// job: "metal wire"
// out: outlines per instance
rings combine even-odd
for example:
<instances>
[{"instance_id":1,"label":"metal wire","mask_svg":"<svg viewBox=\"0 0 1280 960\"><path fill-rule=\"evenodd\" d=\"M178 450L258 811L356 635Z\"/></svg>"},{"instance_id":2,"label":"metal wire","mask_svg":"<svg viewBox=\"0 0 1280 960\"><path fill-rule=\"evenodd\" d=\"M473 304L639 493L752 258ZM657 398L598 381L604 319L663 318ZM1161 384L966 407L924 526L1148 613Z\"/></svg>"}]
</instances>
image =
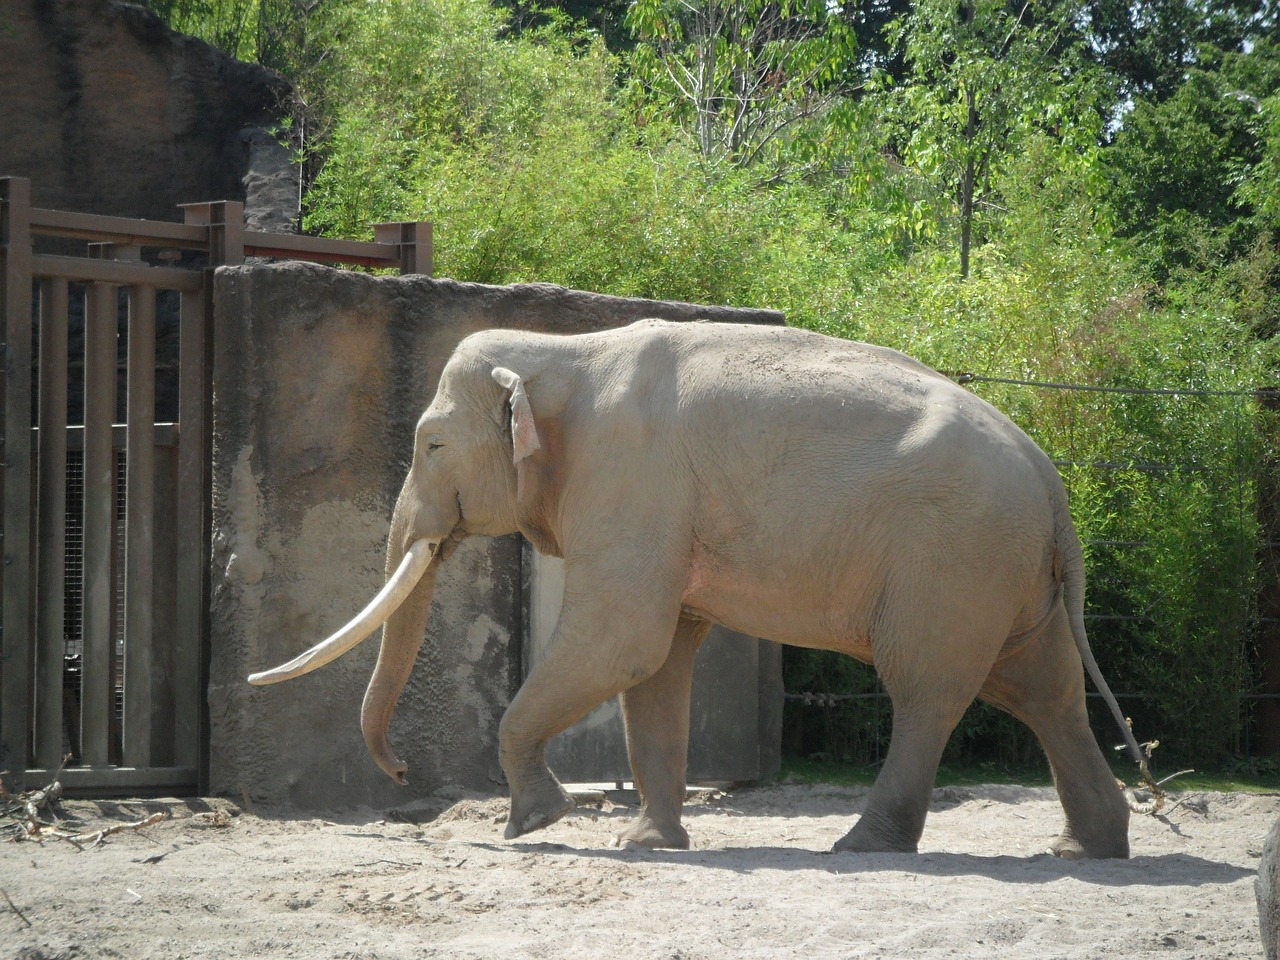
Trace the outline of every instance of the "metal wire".
<instances>
[{"instance_id":1,"label":"metal wire","mask_svg":"<svg viewBox=\"0 0 1280 960\"><path fill-rule=\"evenodd\" d=\"M1249 390L1214 390L1175 388L1144 388L1073 384L987 376L966 372L949 372L944 374L962 385L972 382L996 383L1061 390L1121 394L1170 396L1280 397L1280 389L1265 388Z\"/></svg>"}]
</instances>

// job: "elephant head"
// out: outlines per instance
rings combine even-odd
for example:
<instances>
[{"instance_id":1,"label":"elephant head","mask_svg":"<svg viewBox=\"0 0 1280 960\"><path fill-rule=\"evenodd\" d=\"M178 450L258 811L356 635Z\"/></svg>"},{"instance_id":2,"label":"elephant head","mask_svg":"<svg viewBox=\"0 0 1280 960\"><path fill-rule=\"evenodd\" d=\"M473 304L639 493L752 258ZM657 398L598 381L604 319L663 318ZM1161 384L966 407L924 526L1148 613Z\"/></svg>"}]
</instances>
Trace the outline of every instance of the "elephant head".
<instances>
[{"instance_id":1,"label":"elephant head","mask_svg":"<svg viewBox=\"0 0 1280 960\"><path fill-rule=\"evenodd\" d=\"M443 371L436 396L417 424L412 463L395 507L388 540L385 585L365 609L336 633L283 665L248 677L253 685L271 684L306 674L338 658L383 626L384 630L379 656L362 705L361 726L369 751L379 766L402 785L407 765L397 758L386 737L393 710L412 670L424 635L438 568L465 535L502 535L518 529L516 513L522 463L541 447L523 377L493 362L491 349L466 349L477 337L461 346Z\"/></svg>"}]
</instances>

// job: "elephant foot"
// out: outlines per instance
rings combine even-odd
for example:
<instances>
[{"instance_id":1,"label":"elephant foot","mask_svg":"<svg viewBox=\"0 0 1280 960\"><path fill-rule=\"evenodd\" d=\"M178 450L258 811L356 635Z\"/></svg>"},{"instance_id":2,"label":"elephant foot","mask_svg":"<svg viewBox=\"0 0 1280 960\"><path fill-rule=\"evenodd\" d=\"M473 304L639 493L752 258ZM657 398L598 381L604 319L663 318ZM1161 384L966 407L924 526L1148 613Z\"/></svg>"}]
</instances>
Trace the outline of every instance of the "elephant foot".
<instances>
[{"instance_id":1,"label":"elephant foot","mask_svg":"<svg viewBox=\"0 0 1280 960\"><path fill-rule=\"evenodd\" d=\"M1086 846L1068 829L1050 846L1050 853L1065 860L1100 859L1126 859L1130 856L1127 835L1118 840L1093 842Z\"/></svg>"},{"instance_id":2,"label":"elephant foot","mask_svg":"<svg viewBox=\"0 0 1280 960\"><path fill-rule=\"evenodd\" d=\"M1084 847L1072 837L1064 835L1056 840L1050 847L1049 852L1055 856L1065 860L1079 860L1087 858Z\"/></svg>"},{"instance_id":3,"label":"elephant foot","mask_svg":"<svg viewBox=\"0 0 1280 960\"><path fill-rule=\"evenodd\" d=\"M918 839L909 838L896 831L890 830L876 829L864 815L847 834L833 845L831 853L879 853L883 852L912 853L918 852Z\"/></svg>"},{"instance_id":4,"label":"elephant foot","mask_svg":"<svg viewBox=\"0 0 1280 960\"><path fill-rule=\"evenodd\" d=\"M555 779L547 779L530 788L517 793L513 790L511 809L504 835L505 839L510 840L547 826L557 821L575 807L575 801Z\"/></svg>"},{"instance_id":5,"label":"elephant foot","mask_svg":"<svg viewBox=\"0 0 1280 960\"><path fill-rule=\"evenodd\" d=\"M641 816L627 828L615 836L616 845L621 846L632 843L652 849L689 849L690 843L688 832L678 823L662 827L647 817Z\"/></svg>"}]
</instances>

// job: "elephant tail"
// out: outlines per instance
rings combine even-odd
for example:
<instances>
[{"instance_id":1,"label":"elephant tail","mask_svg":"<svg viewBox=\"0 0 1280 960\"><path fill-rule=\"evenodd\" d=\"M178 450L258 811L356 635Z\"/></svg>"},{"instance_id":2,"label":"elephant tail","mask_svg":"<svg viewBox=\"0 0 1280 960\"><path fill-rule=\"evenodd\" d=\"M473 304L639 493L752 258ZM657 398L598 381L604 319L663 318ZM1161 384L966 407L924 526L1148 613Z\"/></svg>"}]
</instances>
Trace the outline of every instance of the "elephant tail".
<instances>
[{"instance_id":1,"label":"elephant tail","mask_svg":"<svg viewBox=\"0 0 1280 960\"><path fill-rule=\"evenodd\" d=\"M1147 766L1149 755L1139 744L1129 723L1104 677L1092 652L1087 634L1084 615L1085 579L1083 551L1078 534L1068 512L1064 498L1058 506L1057 557L1063 598L1073 638L1084 666L1095 687L1106 702L1121 731L1130 754L1141 770L1144 781L1151 785L1151 778Z\"/></svg>"}]
</instances>

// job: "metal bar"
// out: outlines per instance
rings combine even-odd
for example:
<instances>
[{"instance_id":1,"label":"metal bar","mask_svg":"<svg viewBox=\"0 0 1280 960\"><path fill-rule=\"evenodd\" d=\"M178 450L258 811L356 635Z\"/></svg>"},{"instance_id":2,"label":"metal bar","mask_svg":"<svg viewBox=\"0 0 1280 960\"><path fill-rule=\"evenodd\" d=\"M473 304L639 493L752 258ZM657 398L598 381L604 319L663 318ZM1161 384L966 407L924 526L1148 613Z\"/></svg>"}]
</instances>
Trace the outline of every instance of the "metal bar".
<instances>
[{"instance_id":1,"label":"metal bar","mask_svg":"<svg viewBox=\"0 0 1280 960\"><path fill-rule=\"evenodd\" d=\"M1227 390L1125 387L1075 384L987 376L964 372L946 372L945 375L961 384L976 382L995 383L1070 391L1131 395L1142 395L1180 397L1247 397L1254 398L1277 395L1278 391L1269 389Z\"/></svg>"},{"instance_id":2,"label":"metal bar","mask_svg":"<svg viewBox=\"0 0 1280 960\"><path fill-rule=\"evenodd\" d=\"M403 273L431 273L433 251L432 224L425 221L375 225L375 232L388 229L397 235L391 240L362 241L249 231L241 231L243 255L316 260L398 268ZM144 247L172 247L181 249L202 250L209 247L207 226L216 224L225 227L225 221L174 223L106 216L40 208L31 208L31 231L39 235ZM184 208L206 208L216 204L188 204Z\"/></svg>"},{"instance_id":3,"label":"metal bar","mask_svg":"<svg viewBox=\"0 0 1280 960\"><path fill-rule=\"evenodd\" d=\"M3 547L0 568L0 716L0 770L10 770L12 788L23 789L30 744L33 637L31 495L31 443L32 293L30 215L30 181L23 178L0 178L0 258L4 259L0 279L0 338L3 342L3 458L0 462L0 520L3 524Z\"/></svg>"},{"instance_id":4,"label":"metal bar","mask_svg":"<svg viewBox=\"0 0 1280 960\"><path fill-rule=\"evenodd\" d=\"M155 423L153 427L154 447L178 447L179 425L174 423ZM85 427L78 425L64 427L68 451L82 451L84 446ZM127 425L115 423L112 427L112 437L113 449L120 450L126 449ZM39 440L39 429L33 427L33 440Z\"/></svg>"},{"instance_id":5,"label":"metal bar","mask_svg":"<svg viewBox=\"0 0 1280 960\"><path fill-rule=\"evenodd\" d=\"M60 278L41 281L39 359L39 426L33 439L39 449L38 538L38 645L36 659L36 716L33 759L37 765L56 768L63 757L63 676L66 647L64 633L68 369L68 282Z\"/></svg>"},{"instance_id":6,"label":"metal bar","mask_svg":"<svg viewBox=\"0 0 1280 960\"><path fill-rule=\"evenodd\" d=\"M125 588L124 709L122 764L134 767L150 767L152 759L154 493L155 456L154 449L156 330L156 290L150 287L132 287L129 291L127 390Z\"/></svg>"},{"instance_id":7,"label":"metal bar","mask_svg":"<svg viewBox=\"0 0 1280 960\"><path fill-rule=\"evenodd\" d=\"M245 256L275 257L289 259L308 259L334 262L359 263L364 265L397 268L401 267L401 251L397 244L312 237L296 235L243 231L244 252Z\"/></svg>"},{"instance_id":8,"label":"metal bar","mask_svg":"<svg viewBox=\"0 0 1280 960\"><path fill-rule=\"evenodd\" d=\"M207 245L206 232L199 227L181 223L117 217L41 208L31 208L31 225L33 234L102 242L110 242L151 247L164 246L198 250L204 250Z\"/></svg>"},{"instance_id":9,"label":"metal bar","mask_svg":"<svg viewBox=\"0 0 1280 960\"><path fill-rule=\"evenodd\" d=\"M784 692L784 699L802 702L812 705L824 705L849 701L890 699L888 692L881 690L877 692L857 694L827 693L802 693ZM1115 699L1149 699L1152 694L1126 693L1114 693ZM1104 698L1100 692L1090 690L1085 693L1086 698ZM1250 695L1257 698L1273 696L1280 698L1280 694L1270 695Z\"/></svg>"},{"instance_id":10,"label":"metal bar","mask_svg":"<svg viewBox=\"0 0 1280 960\"><path fill-rule=\"evenodd\" d=\"M194 790L198 782L197 770L190 766L135 768L120 766L86 767L67 767L59 771L55 768L30 769L26 771L28 782L46 784L57 778L66 791L94 791L100 797L103 791L127 791L131 794L161 788L176 790Z\"/></svg>"},{"instance_id":11,"label":"metal bar","mask_svg":"<svg viewBox=\"0 0 1280 960\"><path fill-rule=\"evenodd\" d=\"M120 285L147 285L166 290L193 291L200 289L201 282L200 271L175 267L160 267L138 262L83 258L45 254L32 256L32 268L35 275L41 277L59 277L82 282L99 282Z\"/></svg>"},{"instance_id":12,"label":"metal bar","mask_svg":"<svg viewBox=\"0 0 1280 960\"><path fill-rule=\"evenodd\" d=\"M209 383L208 379L210 343L208 293L182 294L179 324L179 417L176 520L177 531L175 620L173 648L174 746L176 763L197 767L201 765L203 682L202 678L205 619L207 610L206 587L211 552L209 540Z\"/></svg>"},{"instance_id":13,"label":"metal bar","mask_svg":"<svg viewBox=\"0 0 1280 960\"><path fill-rule=\"evenodd\" d=\"M1168 464L1114 461L1095 461L1053 460L1054 465L1058 467L1077 467L1107 470L1126 470L1150 472L1178 472L1199 473L1208 472L1208 467L1192 464Z\"/></svg>"},{"instance_id":14,"label":"metal bar","mask_svg":"<svg viewBox=\"0 0 1280 960\"><path fill-rule=\"evenodd\" d=\"M108 744L113 702L111 660L114 635L112 578L116 459L112 441L112 424L116 403L117 350L117 287L105 284L92 284L87 291L85 350L83 590L82 733L82 759L89 766L102 766L108 763Z\"/></svg>"}]
</instances>

